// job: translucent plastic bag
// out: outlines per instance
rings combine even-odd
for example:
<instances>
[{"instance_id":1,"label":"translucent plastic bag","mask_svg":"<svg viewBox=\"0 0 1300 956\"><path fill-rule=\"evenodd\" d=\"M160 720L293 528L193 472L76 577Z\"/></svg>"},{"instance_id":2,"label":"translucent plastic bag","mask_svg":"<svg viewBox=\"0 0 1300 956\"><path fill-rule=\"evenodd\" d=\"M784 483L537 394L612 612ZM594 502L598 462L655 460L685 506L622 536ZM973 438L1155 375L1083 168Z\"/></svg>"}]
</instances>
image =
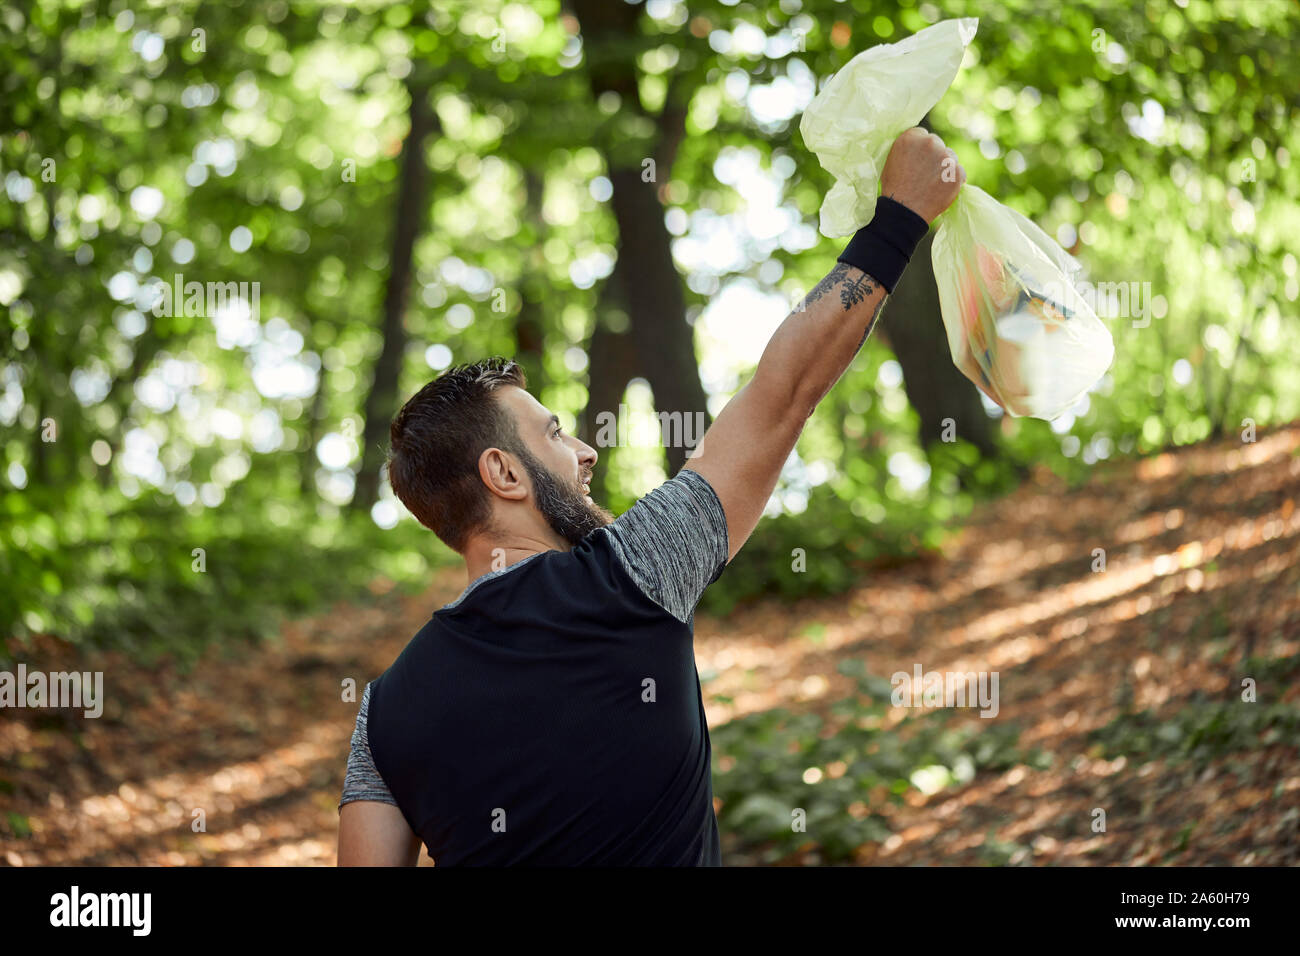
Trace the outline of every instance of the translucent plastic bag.
<instances>
[{"instance_id":1,"label":"translucent plastic bag","mask_svg":"<svg viewBox=\"0 0 1300 956\"><path fill-rule=\"evenodd\" d=\"M967 182L950 208L940 216L931 252L942 315L954 364L988 396L1013 415L1054 419L1078 401L1109 367L1114 353L1111 335L1075 287L1073 278L1078 268L1072 257L1032 222Z\"/></svg>"},{"instance_id":2,"label":"translucent plastic bag","mask_svg":"<svg viewBox=\"0 0 1300 956\"><path fill-rule=\"evenodd\" d=\"M1113 360L1113 342L1107 329L1074 287L1078 264L1049 236L1023 216L967 182L950 208L936 219L932 258L944 323L954 364L980 389L1012 415L1052 419L1063 413L1095 384ZM897 43L876 46L854 58L830 80L809 106L800 124L804 141L836 180L820 208L821 232L828 237L849 236L873 217L881 170L895 138L918 123L949 88L979 22L970 18L941 22Z\"/></svg>"}]
</instances>

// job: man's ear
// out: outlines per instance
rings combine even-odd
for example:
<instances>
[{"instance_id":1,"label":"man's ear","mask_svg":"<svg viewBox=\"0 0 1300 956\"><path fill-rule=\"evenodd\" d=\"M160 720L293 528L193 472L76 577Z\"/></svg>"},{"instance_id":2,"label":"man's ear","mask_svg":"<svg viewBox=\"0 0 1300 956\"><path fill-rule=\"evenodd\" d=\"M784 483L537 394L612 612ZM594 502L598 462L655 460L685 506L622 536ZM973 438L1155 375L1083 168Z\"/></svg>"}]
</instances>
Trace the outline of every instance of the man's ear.
<instances>
[{"instance_id":1,"label":"man's ear","mask_svg":"<svg viewBox=\"0 0 1300 956\"><path fill-rule=\"evenodd\" d=\"M529 489L524 476L524 471L514 456L498 448L488 448L482 452L478 460L478 467L480 478L491 492L499 497L511 500L523 500L528 497Z\"/></svg>"}]
</instances>

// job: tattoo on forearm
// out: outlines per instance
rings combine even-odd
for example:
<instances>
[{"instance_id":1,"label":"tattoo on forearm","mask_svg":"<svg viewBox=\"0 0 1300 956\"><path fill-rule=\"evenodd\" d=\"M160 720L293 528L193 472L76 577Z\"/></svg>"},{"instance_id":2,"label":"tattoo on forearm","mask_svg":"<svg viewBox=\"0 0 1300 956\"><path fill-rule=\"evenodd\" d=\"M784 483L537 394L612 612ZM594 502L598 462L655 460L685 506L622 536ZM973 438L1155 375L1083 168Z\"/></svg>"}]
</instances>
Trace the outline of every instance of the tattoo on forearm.
<instances>
[{"instance_id":1,"label":"tattoo on forearm","mask_svg":"<svg viewBox=\"0 0 1300 956\"><path fill-rule=\"evenodd\" d=\"M866 300L875 291L880 288L877 282L869 275L861 272L856 279L850 277L851 266L842 262L838 262L831 272L818 283L805 298L800 307L801 311L806 310L807 306L821 299L838 287L841 303L846 311ZM855 352L860 351L871 331L881 311L884 301L883 296L867 321L862 337Z\"/></svg>"},{"instance_id":2,"label":"tattoo on forearm","mask_svg":"<svg viewBox=\"0 0 1300 956\"><path fill-rule=\"evenodd\" d=\"M804 300L801 310L805 310L807 306L823 298L834 288L842 283L848 274L850 266L842 262L837 262L832 271L819 282L809 293Z\"/></svg>"},{"instance_id":3,"label":"tattoo on forearm","mask_svg":"<svg viewBox=\"0 0 1300 956\"><path fill-rule=\"evenodd\" d=\"M861 272L857 278L850 278L850 272L855 270L846 263L838 262L831 272L819 282L805 298L801 310L825 297L833 290L838 288L842 306L846 311L861 303L879 287L873 277Z\"/></svg>"},{"instance_id":4,"label":"tattoo on forearm","mask_svg":"<svg viewBox=\"0 0 1300 956\"><path fill-rule=\"evenodd\" d=\"M838 261L832 271L811 290L799 306L799 311L805 311L809 305L821 299L838 287L842 306L847 311L864 301L880 287L876 280L866 273L859 273L857 278L850 278L850 270L857 271L847 264ZM881 311L886 298L882 297L868 319L861 339L854 353L860 351L871 331Z\"/></svg>"},{"instance_id":5,"label":"tattoo on forearm","mask_svg":"<svg viewBox=\"0 0 1300 956\"><path fill-rule=\"evenodd\" d=\"M857 280L848 280L840 291L842 304L846 310L864 301L877 287L876 283L870 276L863 273Z\"/></svg>"}]
</instances>

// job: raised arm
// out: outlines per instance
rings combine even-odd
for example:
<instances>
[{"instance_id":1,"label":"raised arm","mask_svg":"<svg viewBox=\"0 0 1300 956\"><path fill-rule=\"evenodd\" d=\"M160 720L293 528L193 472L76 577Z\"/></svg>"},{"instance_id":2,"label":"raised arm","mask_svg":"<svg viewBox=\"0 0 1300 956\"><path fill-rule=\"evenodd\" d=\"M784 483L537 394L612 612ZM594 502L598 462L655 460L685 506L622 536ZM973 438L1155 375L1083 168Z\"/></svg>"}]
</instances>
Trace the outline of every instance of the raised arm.
<instances>
[{"instance_id":1,"label":"raised arm","mask_svg":"<svg viewBox=\"0 0 1300 956\"><path fill-rule=\"evenodd\" d=\"M750 381L734 396L708 430L695 455L684 465L709 480L724 507L728 536L728 561L736 555L755 527L807 419L844 372L869 335L888 291L892 289L925 227L953 202L966 174L939 137L918 127L904 132L892 146L882 176L882 193L906 209L881 201L874 221L855 236L833 269L786 319L772 336Z\"/></svg>"}]
</instances>

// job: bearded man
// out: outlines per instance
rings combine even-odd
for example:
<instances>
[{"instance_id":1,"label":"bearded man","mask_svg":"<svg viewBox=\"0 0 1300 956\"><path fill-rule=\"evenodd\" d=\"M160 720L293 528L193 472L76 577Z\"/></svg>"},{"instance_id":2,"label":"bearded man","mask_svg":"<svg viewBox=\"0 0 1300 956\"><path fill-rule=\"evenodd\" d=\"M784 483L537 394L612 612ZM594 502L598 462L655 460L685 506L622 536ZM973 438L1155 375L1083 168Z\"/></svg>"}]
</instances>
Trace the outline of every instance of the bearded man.
<instances>
[{"instance_id":1,"label":"bearded man","mask_svg":"<svg viewBox=\"0 0 1300 956\"><path fill-rule=\"evenodd\" d=\"M875 219L853 237L833 269L773 334L750 381L729 401L682 470L617 518L591 500L588 486L599 455L592 447L563 431L558 418L529 394L519 366L502 358L452 368L407 401L392 424L388 479L405 507L465 560L468 585L459 598L434 613L387 671L366 686L355 726L340 809L340 865L414 865L422 842L436 865L715 866L722 862L711 785L711 747L693 651L693 612L700 598L752 533L809 416L857 354L929 223L953 202L966 174L938 137L917 127L901 135L888 154Z\"/></svg>"}]
</instances>

